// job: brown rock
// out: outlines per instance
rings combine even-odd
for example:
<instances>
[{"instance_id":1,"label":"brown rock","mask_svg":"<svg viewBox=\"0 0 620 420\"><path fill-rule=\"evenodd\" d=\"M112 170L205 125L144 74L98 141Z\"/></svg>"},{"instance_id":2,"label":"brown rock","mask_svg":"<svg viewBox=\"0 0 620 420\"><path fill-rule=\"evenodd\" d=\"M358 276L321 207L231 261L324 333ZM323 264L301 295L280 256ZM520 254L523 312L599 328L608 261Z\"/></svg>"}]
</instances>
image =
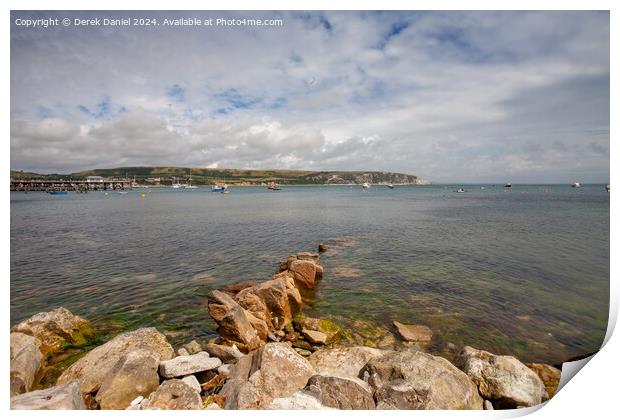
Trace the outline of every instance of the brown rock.
<instances>
[{"instance_id":1,"label":"brown rock","mask_svg":"<svg viewBox=\"0 0 620 420\"><path fill-rule=\"evenodd\" d=\"M180 379L171 379L163 382L156 391L149 396L148 401L143 408L148 409L185 410L198 410L203 408L202 400L198 391Z\"/></svg>"},{"instance_id":2,"label":"brown rock","mask_svg":"<svg viewBox=\"0 0 620 420\"><path fill-rule=\"evenodd\" d=\"M269 343L256 351L243 357L231 370L229 378L219 394L226 399L225 409L241 409L266 408L274 398L287 397L304 387L313 373L312 367L306 360L285 344L281 343Z\"/></svg>"},{"instance_id":3,"label":"brown rock","mask_svg":"<svg viewBox=\"0 0 620 420\"><path fill-rule=\"evenodd\" d=\"M432 333L431 329L425 326L421 325L409 325L394 321L393 324L401 338L405 341L426 342L430 342L432 338Z\"/></svg>"},{"instance_id":4,"label":"brown rock","mask_svg":"<svg viewBox=\"0 0 620 420\"><path fill-rule=\"evenodd\" d=\"M312 330L304 329L303 328L302 333L304 336L310 343L315 344L319 344L323 345L326 344L327 340L327 335L321 332Z\"/></svg>"},{"instance_id":5,"label":"brown rock","mask_svg":"<svg viewBox=\"0 0 620 420\"><path fill-rule=\"evenodd\" d=\"M318 249L319 253L326 252L328 249L329 251L329 246L327 244L321 243L320 243L318 247Z\"/></svg>"},{"instance_id":6,"label":"brown rock","mask_svg":"<svg viewBox=\"0 0 620 420\"><path fill-rule=\"evenodd\" d=\"M315 288L316 276L316 269L317 265L311 260L295 260L290 263L289 267L289 271L293 274L295 283L297 287L303 287L309 289Z\"/></svg>"},{"instance_id":7,"label":"brown rock","mask_svg":"<svg viewBox=\"0 0 620 420\"><path fill-rule=\"evenodd\" d=\"M546 390L548 394L548 398L551 398L557 391L561 375L561 370L547 364L537 363L526 363L526 366L536 373L543 382L545 386Z\"/></svg>"},{"instance_id":8,"label":"brown rock","mask_svg":"<svg viewBox=\"0 0 620 420\"><path fill-rule=\"evenodd\" d=\"M371 410L375 409L375 403L373 397L373 391L369 385L357 378L346 378L331 376L315 375L310 378L304 391L318 399L322 405L342 409L354 409Z\"/></svg>"},{"instance_id":9,"label":"brown rock","mask_svg":"<svg viewBox=\"0 0 620 420\"><path fill-rule=\"evenodd\" d=\"M11 328L11 332L18 332L35 337L41 342L40 349L44 356L56 353L61 352L68 346L73 346L78 347L86 344L87 340L94 336L94 331L87 321L80 317L72 314L69 310L60 307L48 312L44 312L38 313L26 320Z\"/></svg>"},{"instance_id":10,"label":"brown rock","mask_svg":"<svg viewBox=\"0 0 620 420\"><path fill-rule=\"evenodd\" d=\"M298 260L309 260L314 262L315 264L320 265L320 257L318 253L306 252L300 252L296 254L297 261Z\"/></svg>"},{"instance_id":11,"label":"brown rock","mask_svg":"<svg viewBox=\"0 0 620 420\"><path fill-rule=\"evenodd\" d=\"M224 363L236 363L240 358L244 356L239 350L236 346L228 346L220 345L212 343L209 343L204 346L205 350L212 356L220 359Z\"/></svg>"},{"instance_id":12,"label":"brown rock","mask_svg":"<svg viewBox=\"0 0 620 420\"><path fill-rule=\"evenodd\" d=\"M220 320L219 327L219 331L221 338L224 342L234 343L243 351L250 351L256 349L261 345L261 341L256 331L250 322L245 310L241 306L236 306L229 310L224 317Z\"/></svg>"},{"instance_id":13,"label":"brown rock","mask_svg":"<svg viewBox=\"0 0 620 420\"><path fill-rule=\"evenodd\" d=\"M358 377L362 368L372 359L380 356L386 353L386 351L368 347L356 346L357 347L337 348L326 348L313 353L308 359L309 363L313 366L317 374L328 376L336 376L354 378Z\"/></svg>"},{"instance_id":14,"label":"brown rock","mask_svg":"<svg viewBox=\"0 0 620 420\"><path fill-rule=\"evenodd\" d=\"M209 314L214 320L214 321L219 323L230 310L235 307L240 305L228 294L218 290L215 290L210 292L207 296L208 300L208 310Z\"/></svg>"}]
</instances>

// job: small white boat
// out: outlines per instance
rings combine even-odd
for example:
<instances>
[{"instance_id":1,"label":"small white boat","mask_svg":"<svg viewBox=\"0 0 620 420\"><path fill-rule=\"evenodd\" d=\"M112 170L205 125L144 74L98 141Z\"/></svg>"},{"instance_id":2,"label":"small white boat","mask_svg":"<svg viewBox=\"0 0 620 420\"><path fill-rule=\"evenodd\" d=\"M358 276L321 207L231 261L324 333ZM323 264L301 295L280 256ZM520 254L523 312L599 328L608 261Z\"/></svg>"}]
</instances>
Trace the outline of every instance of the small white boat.
<instances>
[{"instance_id":1,"label":"small white boat","mask_svg":"<svg viewBox=\"0 0 620 420\"><path fill-rule=\"evenodd\" d=\"M572 183L571 187L576 188L582 187L580 186L582 185L578 182L573 182L573 185Z\"/></svg>"},{"instance_id":2,"label":"small white boat","mask_svg":"<svg viewBox=\"0 0 620 420\"><path fill-rule=\"evenodd\" d=\"M606 185L605 190L608 194L610 191L610 185L608 185L610 184Z\"/></svg>"},{"instance_id":3,"label":"small white boat","mask_svg":"<svg viewBox=\"0 0 620 420\"><path fill-rule=\"evenodd\" d=\"M393 189L394 187L394 185L390 183L388 185L387 183L387 187L390 189Z\"/></svg>"},{"instance_id":4,"label":"small white boat","mask_svg":"<svg viewBox=\"0 0 620 420\"><path fill-rule=\"evenodd\" d=\"M370 188L370 184L366 182L362 184L363 189L368 189Z\"/></svg>"},{"instance_id":5,"label":"small white boat","mask_svg":"<svg viewBox=\"0 0 620 420\"><path fill-rule=\"evenodd\" d=\"M510 183L506 183L504 187L507 188L511 188L512 186L512 184Z\"/></svg>"},{"instance_id":6,"label":"small white boat","mask_svg":"<svg viewBox=\"0 0 620 420\"><path fill-rule=\"evenodd\" d=\"M192 179L191 174L191 169L190 172L189 177L188 184L183 187L186 189L197 189L198 187L191 184Z\"/></svg>"},{"instance_id":7,"label":"small white boat","mask_svg":"<svg viewBox=\"0 0 620 420\"><path fill-rule=\"evenodd\" d=\"M463 189L465 188L457 188L459 189L455 190L455 192L459 193L463 193L467 192Z\"/></svg>"}]
</instances>

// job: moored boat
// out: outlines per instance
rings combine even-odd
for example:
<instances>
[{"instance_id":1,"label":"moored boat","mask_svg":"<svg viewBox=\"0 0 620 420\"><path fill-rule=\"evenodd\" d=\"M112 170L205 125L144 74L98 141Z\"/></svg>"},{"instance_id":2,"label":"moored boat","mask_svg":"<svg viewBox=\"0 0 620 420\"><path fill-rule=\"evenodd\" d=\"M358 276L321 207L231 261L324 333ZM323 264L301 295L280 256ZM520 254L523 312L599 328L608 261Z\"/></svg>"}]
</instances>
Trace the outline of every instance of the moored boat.
<instances>
[{"instance_id":1,"label":"moored boat","mask_svg":"<svg viewBox=\"0 0 620 420\"><path fill-rule=\"evenodd\" d=\"M571 186L573 188L577 188L581 187L581 184L578 182L573 182Z\"/></svg>"},{"instance_id":2,"label":"moored boat","mask_svg":"<svg viewBox=\"0 0 620 420\"><path fill-rule=\"evenodd\" d=\"M368 189L370 188L370 184L368 182L364 182L362 185L363 189Z\"/></svg>"}]
</instances>

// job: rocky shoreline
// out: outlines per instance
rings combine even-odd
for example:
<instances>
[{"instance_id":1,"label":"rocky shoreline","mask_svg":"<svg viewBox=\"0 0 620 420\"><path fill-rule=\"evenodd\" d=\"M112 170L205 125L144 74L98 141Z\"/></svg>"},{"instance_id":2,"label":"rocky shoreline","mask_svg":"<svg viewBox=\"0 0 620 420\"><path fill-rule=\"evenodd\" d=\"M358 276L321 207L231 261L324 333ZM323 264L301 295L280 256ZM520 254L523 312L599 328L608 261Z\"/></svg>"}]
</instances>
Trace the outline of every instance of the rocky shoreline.
<instances>
[{"instance_id":1,"label":"rocky shoreline","mask_svg":"<svg viewBox=\"0 0 620 420\"><path fill-rule=\"evenodd\" d=\"M194 340L175 350L156 328L142 328L120 334L88 352L64 370L53 387L38 389L51 360L61 358L69 349L83 347L96 333L87 321L64 308L37 314L11 328L10 371L11 409L127 409L138 410L161 409L505 409L535 406L549 399L557 389L560 371L551 365L537 363L525 365L512 356L498 355L466 346L451 360L424 352L423 348L431 339L433 332L426 326L393 322L398 338L408 344L404 350L387 350L370 347L346 345L347 331L329 320L305 317L302 292L316 288L324 273L319 253L301 252L279 262L277 273L269 280L257 283L245 282L209 292L208 313L218 325L219 339L209 342ZM327 251L328 245L320 244L319 252Z\"/></svg>"}]
</instances>

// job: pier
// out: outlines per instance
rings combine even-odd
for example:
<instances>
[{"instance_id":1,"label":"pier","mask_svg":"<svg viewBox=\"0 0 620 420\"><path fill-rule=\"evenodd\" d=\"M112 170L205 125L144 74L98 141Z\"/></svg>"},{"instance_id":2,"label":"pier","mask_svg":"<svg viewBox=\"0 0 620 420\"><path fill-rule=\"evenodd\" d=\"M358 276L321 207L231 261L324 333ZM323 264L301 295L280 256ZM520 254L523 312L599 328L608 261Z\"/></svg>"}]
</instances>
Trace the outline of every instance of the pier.
<instances>
[{"instance_id":1,"label":"pier","mask_svg":"<svg viewBox=\"0 0 620 420\"><path fill-rule=\"evenodd\" d=\"M74 191L79 192L103 190L124 190L132 188L132 181L127 179L105 179L69 180L17 180L11 179L10 188L11 191Z\"/></svg>"}]
</instances>

